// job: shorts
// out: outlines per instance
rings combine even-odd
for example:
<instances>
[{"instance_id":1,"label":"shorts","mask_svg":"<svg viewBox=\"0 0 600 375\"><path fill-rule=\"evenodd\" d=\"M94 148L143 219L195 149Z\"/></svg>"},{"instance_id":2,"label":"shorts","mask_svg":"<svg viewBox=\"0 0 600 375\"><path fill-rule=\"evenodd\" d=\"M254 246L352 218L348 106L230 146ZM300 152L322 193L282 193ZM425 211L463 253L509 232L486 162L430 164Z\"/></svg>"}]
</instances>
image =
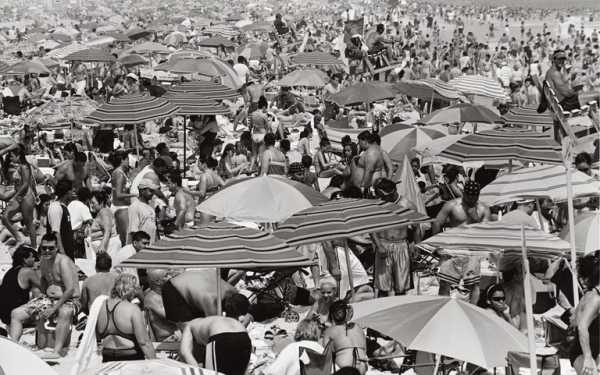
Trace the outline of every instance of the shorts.
<instances>
[{"instance_id":1,"label":"shorts","mask_svg":"<svg viewBox=\"0 0 600 375\"><path fill-rule=\"evenodd\" d=\"M459 256L454 256L449 259L441 261L440 263L438 275L440 281L444 281L452 286L459 286L461 282L465 288L471 288L480 284L480 277L481 257L477 256L468 256L463 255Z\"/></svg>"},{"instance_id":2,"label":"shorts","mask_svg":"<svg viewBox=\"0 0 600 375\"><path fill-rule=\"evenodd\" d=\"M247 332L236 332L234 333L222 333L214 335L210 337L206 346L206 350L204 368L216 371L228 375L245 375L249 363L252 350L252 344Z\"/></svg>"},{"instance_id":3,"label":"shorts","mask_svg":"<svg viewBox=\"0 0 600 375\"><path fill-rule=\"evenodd\" d=\"M377 253L375 257L375 271L374 280L375 288L381 291L388 292L394 290L397 294L401 294L410 289L410 259L408 245L407 241L392 242L380 239L380 242L387 251L387 255L383 256Z\"/></svg>"},{"instance_id":4,"label":"shorts","mask_svg":"<svg viewBox=\"0 0 600 375\"><path fill-rule=\"evenodd\" d=\"M42 295L31 300L23 306L30 318L34 320L38 320L43 312L52 307L54 303L50 298L45 295ZM79 299L71 299L66 301L65 301L63 305L72 308L73 312L73 322L76 322L79 313L82 307L81 303Z\"/></svg>"},{"instance_id":5,"label":"shorts","mask_svg":"<svg viewBox=\"0 0 600 375\"><path fill-rule=\"evenodd\" d=\"M166 319L173 322L187 322L197 318L205 317L205 313L189 305L185 299L176 288L172 285L171 281L167 281L162 288L162 295L165 311Z\"/></svg>"}]
</instances>

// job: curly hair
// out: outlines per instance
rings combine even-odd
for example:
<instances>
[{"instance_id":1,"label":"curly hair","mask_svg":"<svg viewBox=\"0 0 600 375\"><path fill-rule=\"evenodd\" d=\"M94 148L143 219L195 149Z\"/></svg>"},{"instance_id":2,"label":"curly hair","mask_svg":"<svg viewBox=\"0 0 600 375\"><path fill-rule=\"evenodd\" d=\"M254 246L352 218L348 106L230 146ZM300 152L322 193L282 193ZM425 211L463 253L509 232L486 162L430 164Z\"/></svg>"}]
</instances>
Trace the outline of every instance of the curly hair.
<instances>
[{"instance_id":1,"label":"curly hair","mask_svg":"<svg viewBox=\"0 0 600 375\"><path fill-rule=\"evenodd\" d=\"M302 341L306 340L311 341L318 341L321 336L321 329L318 322L312 319L305 319L299 322L294 336L295 341Z\"/></svg>"},{"instance_id":2,"label":"curly hair","mask_svg":"<svg viewBox=\"0 0 600 375\"><path fill-rule=\"evenodd\" d=\"M138 280L136 276L129 274L125 273L121 273L117 278L111 291L111 297L120 299L130 301L134 298L137 293L139 286Z\"/></svg>"},{"instance_id":3,"label":"curly hair","mask_svg":"<svg viewBox=\"0 0 600 375\"><path fill-rule=\"evenodd\" d=\"M586 255L579 260L577 268L578 273L581 278L587 283L589 288L595 287L600 285L600 249Z\"/></svg>"}]
</instances>

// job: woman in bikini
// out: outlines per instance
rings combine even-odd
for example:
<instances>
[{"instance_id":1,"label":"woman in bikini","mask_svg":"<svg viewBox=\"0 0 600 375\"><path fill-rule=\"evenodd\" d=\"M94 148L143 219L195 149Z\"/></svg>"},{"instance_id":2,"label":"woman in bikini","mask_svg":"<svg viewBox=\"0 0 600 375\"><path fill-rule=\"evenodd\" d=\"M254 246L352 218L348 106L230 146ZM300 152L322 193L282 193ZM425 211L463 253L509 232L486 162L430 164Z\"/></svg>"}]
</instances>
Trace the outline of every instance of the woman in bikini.
<instances>
[{"instance_id":1,"label":"woman in bikini","mask_svg":"<svg viewBox=\"0 0 600 375\"><path fill-rule=\"evenodd\" d=\"M116 230L122 243L126 243L128 227L128 207L131 203L130 199L136 195L129 193L131 182L128 176L129 168L129 158L127 152L119 150L110 155L109 161L113 165L114 169L111 175L112 195L112 204L111 209L114 215L114 221L116 226Z\"/></svg>"},{"instance_id":2,"label":"woman in bikini","mask_svg":"<svg viewBox=\"0 0 600 375\"><path fill-rule=\"evenodd\" d=\"M320 149L316 152L315 157L315 167L317 176L321 178L330 178L336 175L343 175L343 170L339 167L339 163L335 160L331 160L331 146L330 141L326 138L321 138L319 145L320 145Z\"/></svg>"},{"instance_id":3,"label":"woman in bikini","mask_svg":"<svg viewBox=\"0 0 600 375\"><path fill-rule=\"evenodd\" d=\"M91 227L91 233L92 247L95 253L103 252L107 252L113 259L122 246L122 243L117 233L113 214L109 204L109 197L107 192L103 191L92 191L91 208L92 214L95 216Z\"/></svg>"},{"instance_id":4,"label":"woman in bikini","mask_svg":"<svg viewBox=\"0 0 600 375\"><path fill-rule=\"evenodd\" d=\"M343 300L337 300L331 305L329 315L332 325L325 331L323 339L325 345L332 345L334 365L338 368L349 367L354 367L363 375L366 373L368 366L368 359L366 349L366 337L362 328L354 323L350 323L352 316L352 308Z\"/></svg>"},{"instance_id":5,"label":"woman in bikini","mask_svg":"<svg viewBox=\"0 0 600 375\"><path fill-rule=\"evenodd\" d=\"M265 134L264 141L265 149L261 155L260 175L280 175L287 176L287 164L285 155L275 147L276 136L272 133Z\"/></svg>"}]
</instances>

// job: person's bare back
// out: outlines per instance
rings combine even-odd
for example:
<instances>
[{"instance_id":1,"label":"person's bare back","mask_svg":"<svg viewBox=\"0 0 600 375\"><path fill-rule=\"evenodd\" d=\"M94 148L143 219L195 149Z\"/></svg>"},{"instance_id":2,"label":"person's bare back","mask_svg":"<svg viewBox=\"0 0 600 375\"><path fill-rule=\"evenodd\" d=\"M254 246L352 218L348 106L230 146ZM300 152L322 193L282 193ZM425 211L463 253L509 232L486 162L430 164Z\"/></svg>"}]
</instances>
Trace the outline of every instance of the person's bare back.
<instances>
[{"instance_id":1,"label":"person's bare back","mask_svg":"<svg viewBox=\"0 0 600 375\"><path fill-rule=\"evenodd\" d=\"M332 341L333 348L336 365L339 367L354 367L359 370L361 374L365 374L367 369L366 338L362 328L355 324L351 323L346 325L336 325L329 328L325 331L325 337Z\"/></svg>"},{"instance_id":2,"label":"person's bare back","mask_svg":"<svg viewBox=\"0 0 600 375\"><path fill-rule=\"evenodd\" d=\"M190 321L188 324L192 333L195 342L203 345L207 344L212 336L222 333L231 333L246 332L245 327L237 320L232 318L217 316L211 316L204 318L200 318Z\"/></svg>"}]
</instances>

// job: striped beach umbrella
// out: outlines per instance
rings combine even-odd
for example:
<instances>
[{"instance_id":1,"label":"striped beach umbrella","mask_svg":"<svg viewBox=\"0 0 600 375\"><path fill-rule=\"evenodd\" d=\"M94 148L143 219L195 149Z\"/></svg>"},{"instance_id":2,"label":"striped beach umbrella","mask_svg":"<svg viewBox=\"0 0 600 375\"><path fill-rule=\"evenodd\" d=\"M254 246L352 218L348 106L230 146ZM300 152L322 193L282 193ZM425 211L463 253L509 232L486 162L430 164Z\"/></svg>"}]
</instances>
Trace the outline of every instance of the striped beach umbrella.
<instances>
[{"instance_id":1,"label":"striped beach umbrella","mask_svg":"<svg viewBox=\"0 0 600 375\"><path fill-rule=\"evenodd\" d=\"M192 366L181 362L166 358L161 359L154 359L130 361L114 361L103 363L101 367L95 371L95 375L108 375L134 373L148 373L146 374L158 373L166 375L221 375L221 373L215 371Z\"/></svg>"},{"instance_id":2,"label":"striped beach umbrella","mask_svg":"<svg viewBox=\"0 0 600 375\"><path fill-rule=\"evenodd\" d=\"M154 267L163 268L167 267L180 268L217 268L224 267L236 269L264 268L269 269L310 265L312 261L290 247L287 243L268 232L257 230L228 223L221 222L208 224L197 229L184 229L167 236L146 249L142 250L119 265L123 267L150 268Z\"/></svg>"},{"instance_id":3,"label":"striped beach umbrella","mask_svg":"<svg viewBox=\"0 0 600 375\"><path fill-rule=\"evenodd\" d=\"M197 95L200 99L205 100L211 99L215 100L232 99L236 98L240 95L239 92L221 84L210 81L194 81L192 82L186 82L175 85L169 88L166 95L189 94Z\"/></svg>"},{"instance_id":4,"label":"striped beach umbrella","mask_svg":"<svg viewBox=\"0 0 600 375\"><path fill-rule=\"evenodd\" d=\"M111 54L109 52L102 49L91 48L89 49L81 50L70 54L63 59L70 61L93 62L112 62L117 59Z\"/></svg>"},{"instance_id":5,"label":"striped beach umbrella","mask_svg":"<svg viewBox=\"0 0 600 375\"><path fill-rule=\"evenodd\" d=\"M478 123L502 123L503 119L496 113L487 107L486 106L467 103L460 103L437 110L421 119L419 123L427 125L440 124L469 122Z\"/></svg>"},{"instance_id":6,"label":"striped beach umbrella","mask_svg":"<svg viewBox=\"0 0 600 375\"><path fill-rule=\"evenodd\" d=\"M112 44L116 41L113 37L109 36L102 36L100 37L89 41L84 44L87 46L93 48L100 48Z\"/></svg>"},{"instance_id":7,"label":"striped beach umbrella","mask_svg":"<svg viewBox=\"0 0 600 375\"><path fill-rule=\"evenodd\" d=\"M30 61L23 61L15 64L9 67L5 74L31 74L33 73L38 74L49 74L50 72L47 67L42 64L38 62Z\"/></svg>"},{"instance_id":8,"label":"striped beach umbrella","mask_svg":"<svg viewBox=\"0 0 600 375\"><path fill-rule=\"evenodd\" d=\"M172 62L179 59L188 58L202 58L213 57L213 56L210 52L193 50L182 50L174 52L169 56L169 61Z\"/></svg>"},{"instance_id":9,"label":"striped beach umbrella","mask_svg":"<svg viewBox=\"0 0 600 375\"><path fill-rule=\"evenodd\" d=\"M600 249L600 236L597 229L600 228L600 214L599 210L594 212L585 212L580 214L575 217L575 246L577 251L587 254ZM560 234L561 238L567 241L570 239L569 226L566 226Z\"/></svg>"},{"instance_id":10,"label":"striped beach umbrella","mask_svg":"<svg viewBox=\"0 0 600 375\"><path fill-rule=\"evenodd\" d=\"M520 169L515 171L501 176L483 188L480 193L480 200L488 204L493 205L517 200L523 198L549 198L555 201L563 201L567 199L567 186L566 171L563 166L541 165L533 167ZM597 179L579 171L572 171L572 175L573 197L600 195L600 183Z\"/></svg>"},{"instance_id":11,"label":"striped beach umbrella","mask_svg":"<svg viewBox=\"0 0 600 375\"><path fill-rule=\"evenodd\" d=\"M134 46L124 51L124 55L133 53L144 54L169 54L172 52L169 48L162 44L154 42L144 42Z\"/></svg>"},{"instance_id":12,"label":"striped beach umbrella","mask_svg":"<svg viewBox=\"0 0 600 375\"><path fill-rule=\"evenodd\" d=\"M497 80L487 77L479 75L466 75L451 79L448 83L462 93L469 95L478 95L495 99L510 101L510 98Z\"/></svg>"},{"instance_id":13,"label":"striped beach umbrella","mask_svg":"<svg viewBox=\"0 0 600 375\"><path fill-rule=\"evenodd\" d=\"M343 137L350 136L351 139L356 142L358 134L367 129L358 128L358 129L349 127L349 117L342 117L339 119L331 120L326 123L324 127L327 137L333 146L341 149L342 147L341 143Z\"/></svg>"},{"instance_id":14,"label":"striped beach umbrella","mask_svg":"<svg viewBox=\"0 0 600 375\"><path fill-rule=\"evenodd\" d=\"M510 107L507 113L502 116L502 117L506 124L510 125L519 126L553 127L553 114L549 111L541 113L537 113L537 107Z\"/></svg>"},{"instance_id":15,"label":"striped beach umbrella","mask_svg":"<svg viewBox=\"0 0 600 375\"><path fill-rule=\"evenodd\" d=\"M265 21L259 21L254 23L253 23L242 26L241 25L241 30L245 32L269 32L274 31L274 27L273 22Z\"/></svg>"},{"instance_id":16,"label":"striped beach umbrella","mask_svg":"<svg viewBox=\"0 0 600 375\"><path fill-rule=\"evenodd\" d=\"M199 98L199 96L192 94L166 94L162 97L178 107L179 107L178 114L187 116L196 115L226 115L232 112L227 106L214 100L203 100Z\"/></svg>"},{"instance_id":17,"label":"striped beach umbrella","mask_svg":"<svg viewBox=\"0 0 600 375\"><path fill-rule=\"evenodd\" d=\"M130 42L131 40L125 34L118 32L114 31L110 31L108 32L104 32L103 35L111 37L117 42L125 43L126 42Z\"/></svg>"},{"instance_id":18,"label":"striped beach umbrella","mask_svg":"<svg viewBox=\"0 0 600 375\"><path fill-rule=\"evenodd\" d=\"M296 86L309 87L314 87L318 88L323 87L327 84L328 80L326 73L316 69L300 69L291 72L287 74L280 80L276 83L280 86L285 86L292 87Z\"/></svg>"},{"instance_id":19,"label":"striped beach umbrella","mask_svg":"<svg viewBox=\"0 0 600 375\"><path fill-rule=\"evenodd\" d=\"M0 75L5 73L9 71L10 65L5 62L1 61L0 62Z\"/></svg>"},{"instance_id":20,"label":"striped beach umbrella","mask_svg":"<svg viewBox=\"0 0 600 375\"><path fill-rule=\"evenodd\" d=\"M51 58L61 60L65 59L65 57L76 52L88 49L90 47L77 43L72 43L60 48L55 49L51 51L44 56L47 58Z\"/></svg>"},{"instance_id":21,"label":"striped beach umbrella","mask_svg":"<svg viewBox=\"0 0 600 375\"><path fill-rule=\"evenodd\" d=\"M144 123L148 121L164 117L175 116L179 108L165 99L150 96L132 95L128 95L114 99L111 102L103 104L86 118L87 121L102 124L118 125Z\"/></svg>"},{"instance_id":22,"label":"striped beach umbrella","mask_svg":"<svg viewBox=\"0 0 600 375\"><path fill-rule=\"evenodd\" d=\"M416 153L413 148L429 143L434 139L441 138L446 135L438 131L424 127L419 127L402 124L393 124L383 128L379 134L381 138L381 146L389 155L393 161L400 162L407 156L410 158L414 157Z\"/></svg>"},{"instance_id":23,"label":"striped beach umbrella","mask_svg":"<svg viewBox=\"0 0 600 375\"><path fill-rule=\"evenodd\" d=\"M467 135L444 149L437 155L431 155L445 157L459 162L495 160L506 160L515 159L552 164L563 164L562 147L545 134L530 131L505 128L500 128Z\"/></svg>"},{"instance_id":24,"label":"striped beach umbrella","mask_svg":"<svg viewBox=\"0 0 600 375\"><path fill-rule=\"evenodd\" d=\"M155 30L138 28L134 28L126 32L126 34L130 40L136 40L153 34Z\"/></svg>"},{"instance_id":25,"label":"striped beach umbrella","mask_svg":"<svg viewBox=\"0 0 600 375\"><path fill-rule=\"evenodd\" d=\"M229 48L230 47L234 47L236 44L229 39L220 35L218 35L202 40L198 42L198 45L204 47L212 47L216 48L221 47Z\"/></svg>"},{"instance_id":26,"label":"striped beach umbrella","mask_svg":"<svg viewBox=\"0 0 600 375\"><path fill-rule=\"evenodd\" d=\"M274 234L293 246L324 241L344 238L371 233L413 224L420 224L430 221L429 217L407 208L403 208L394 204L376 200L366 199L341 199L323 203L303 210L293 215L278 227Z\"/></svg>"},{"instance_id":27,"label":"striped beach umbrella","mask_svg":"<svg viewBox=\"0 0 600 375\"><path fill-rule=\"evenodd\" d=\"M394 83L394 88L401 94L419 98L425 100L437 99L446 100L455 100L460 99L466 101L466 98L455 88L447 83L437 79L426 79L422 80L407 80Z\"/></svg>"},{"instance_id":28,"label":"striped beach umbrella","mask_svg":"<svg viewBox=\"0 0 600 375\"><path fill-rule=\"evenodd\" d=\"M324 66L343 66L344 64L342 61L333 55L325 52L302 52L291 56L290 59L292 65L301 65Z\"/></svg>"},{"instance_id":29,"label":"striped beach umbrella","mask_svg":"<svg viewBox=\"0 0 600 375\"><path fill-rule=\"evenodd\" d=\"M367 103L367 104L387 99L393 99L397 94L394 90L392 85L388 83L375 81L371 81L367 82L359 82L343 89L331 97L331 100L341 106L363 104Z\"/></svg>"},{"instance_id":30,"label":"striped beach umbrella","mask_svg":"<svg viewBox=\"0 0 600 375\"><path fill-rule=\"evenodd\" d=\"M520 255L522 251L521 225L506 225L501 222L488 222L468 225L449 229L429 238L416 246L429 251L441 249L453 254L483 255L497 252L514 255ZM556 236L531 227L525 227L526 244L528 255L543 258L552 258L563 255L569 256L570 243Z\"/></svg>"},{"instance_id":31,"label":"striped beach umbrella","mask_svg":"<svg viewBox=\"0 0 600 375\"><path fill-rule=\"evenodd\" d=\"M131 54L129 55L125 55L120 57L118 60L121 64L125 66L129 66L144 65L148 63L148 60L143 57L143 56L136 54Z\"/></svg>"},{"instance_id":32,"label":"striped beach umbrella","mask_svg":"<svg viewBox=\"0 0 600 375\"><path fill-rule=\"evenodd\" d=\"M227 38L237 37L241 33L235 27L228 25L215 25L207 28L202 31L203 34L211 35L216 36L221 36Z\"/></svg>"},{"instance_id":33,"label":"striped beach umbrella","mask_svg":"<svg viewBox=\"0 0 600 375\"><path fill-rule=\"evenodd\" d=\"M238 179L233 181L226 187L198 205L197 209L210 215L229 220L263 223L274 223L284 221L295 213L302 210L327 201L327 198L307 185L283 177L271 176L262 176L258 177ZM240 197L248 197L248 199L240 199Z\"/></svg>"},{"instance_id":34,"label":"striped beach umbrella","mask_svg":"<svg viewBox=\"0 0 600 375\"><path fill-rule=\"evenodd\" d=\"M268 48L267 44L263 43L259 43L253 42L255 43L249 43L241 47L237 50L239 56L244 56L248 60L259 60L265 57Z\"/></svg>"}]
</instances>

